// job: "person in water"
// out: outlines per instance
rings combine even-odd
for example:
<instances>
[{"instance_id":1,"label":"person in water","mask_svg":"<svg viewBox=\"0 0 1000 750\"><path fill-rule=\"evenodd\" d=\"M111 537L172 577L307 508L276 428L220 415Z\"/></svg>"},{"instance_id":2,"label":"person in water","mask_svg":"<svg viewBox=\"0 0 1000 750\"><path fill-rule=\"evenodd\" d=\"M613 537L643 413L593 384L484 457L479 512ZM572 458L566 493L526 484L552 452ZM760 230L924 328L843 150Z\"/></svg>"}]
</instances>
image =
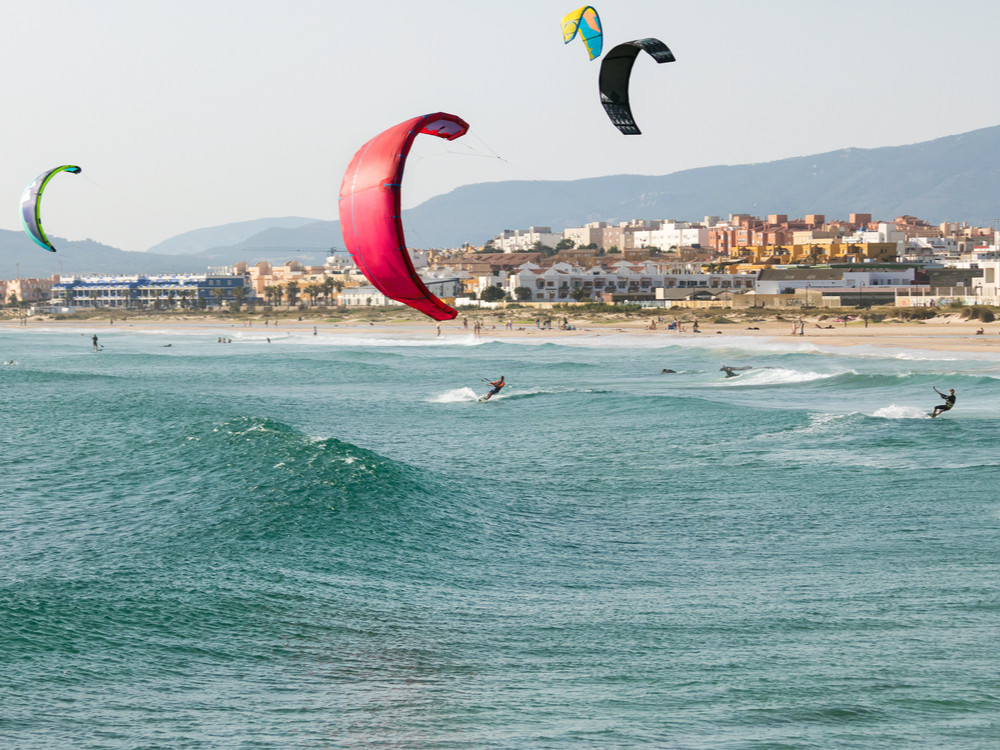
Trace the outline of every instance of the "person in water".
<instances>
[{"instance_id":1,"label":"person in water","mask_svg":"<svg viewBox=\"0 0 1000 750\"><path fill-rule=\"evenodd\" d=\"M726 373L725 377L728 378L733 377L737 377L736 370L746 370L753 369L749 366L735 367L723 365L719 370Z\"/></svg>"},{"instance_id":2,"label":"person in water","mask_svg":"<svg viewBox=\"0 0 1000 750\"><path fill-rule=\"evenodd\" d=\"M934 407L933 412L929 415L933 418L946 411L952 409L956 400L956 397L954 389L950 389L948 395L946 395L934 387L933 390L944 399L944 403Z\"/></svg>"},{"instance_id":3,"label":"person in water","mask_svg":"<svg viewBox=\"0 0 1000 750\"><path fill-rule=\"evenodd\" d=\"M490 382L491 387L492 385L492 390L486 394L486 398L488 399L500 392L500 391L505 385L504 375L503 377L502 374L499 380Z\"/></svg>"}]
</instances>

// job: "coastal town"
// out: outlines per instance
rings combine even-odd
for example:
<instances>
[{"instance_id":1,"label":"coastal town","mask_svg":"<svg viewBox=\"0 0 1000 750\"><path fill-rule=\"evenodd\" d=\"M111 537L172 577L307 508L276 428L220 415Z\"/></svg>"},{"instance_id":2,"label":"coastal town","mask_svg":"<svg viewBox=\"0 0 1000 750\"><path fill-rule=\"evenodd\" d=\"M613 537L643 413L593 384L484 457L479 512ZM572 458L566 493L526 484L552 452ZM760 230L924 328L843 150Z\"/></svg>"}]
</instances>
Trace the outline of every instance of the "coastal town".
<instances>
[{"instance_id":1,"label":"coastal town","mask_svg":"<svg viewBox=\"0 0 1000 750\"><path fill-rule=\"evenodd\" d=\"M816 213L793 219L781 214L758 217L747 214L705 217L700 221L653 220L599 221L557 232L546 226L503 231L482 245L448 249L411 249L412 262L423 283L436 295L451 305L494 308L514 304L538 308L598 302L654 308L798 308L894 306L999 305L998 228L948 222L933 225L910 215L883 221L863 212L835 220ZM0 295L7 306L39 314L102 308L133 310L214 309L238 310L265 306L307 309L315 306L372 307L399 305L372 287L347 253L331 253L322 265L306 265L294 260L279 264L263 261L209 269L203 274L57 275L46 278L17 278L0 281Z\"/></svg>"}]
</instances>

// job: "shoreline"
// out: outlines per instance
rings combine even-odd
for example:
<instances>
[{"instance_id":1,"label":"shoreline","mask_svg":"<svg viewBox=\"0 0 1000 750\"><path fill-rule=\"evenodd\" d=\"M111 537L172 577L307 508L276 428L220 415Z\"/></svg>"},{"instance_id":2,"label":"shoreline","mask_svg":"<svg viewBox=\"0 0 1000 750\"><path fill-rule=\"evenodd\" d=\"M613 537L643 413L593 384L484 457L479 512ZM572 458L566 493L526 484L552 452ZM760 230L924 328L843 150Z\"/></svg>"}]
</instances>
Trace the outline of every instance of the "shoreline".
<instances>
[{"instance_id":1,"label":"shoreline","mask_svg":"<svg viewBox=\"0 0 1000 750\"><path fill-rule=\"evenodd\" d=\"M708 319L699 324L701 333L693 333L689 321L683 331L668 330L665 323L656 323L656 330L649 327L654 318L626 317L604 320L577 315L570 319L573 330L537 328L533 322L517 321L510 330L501 322L485 322L479 337L500 339L593 337L611 334L633 336L647 340L655 339L665 347L678 340L707 340L719 334L763 341L840 347L866 346L890 349L913 349L942 352L1000 353L1000 322L982 323L977 320L966 320L957 315L944 315L925 321L872 322L866 326L863 320L851 320L845 325L828 317L802 316L804 333L793 335L791 320L755 319L715 323ZM465 327L462 316L438 325L432 320L365 320L349 319L333 323L329 316L303 314L290 318L263 317L231 319L176 315L143 315L132 318L28 319L24 324L16 318L0 318L0 331L52 330L65 329L99 334L110 331L170 331L203 332L207 336L231 336L238 331L264 337L268 333L309 335L315 328L317 335L355 334L365 332L381 336L399 333L428 339L475 335L472 324ZM479 315L477 319L497 317Z\"/></svg>"}]
</instances>

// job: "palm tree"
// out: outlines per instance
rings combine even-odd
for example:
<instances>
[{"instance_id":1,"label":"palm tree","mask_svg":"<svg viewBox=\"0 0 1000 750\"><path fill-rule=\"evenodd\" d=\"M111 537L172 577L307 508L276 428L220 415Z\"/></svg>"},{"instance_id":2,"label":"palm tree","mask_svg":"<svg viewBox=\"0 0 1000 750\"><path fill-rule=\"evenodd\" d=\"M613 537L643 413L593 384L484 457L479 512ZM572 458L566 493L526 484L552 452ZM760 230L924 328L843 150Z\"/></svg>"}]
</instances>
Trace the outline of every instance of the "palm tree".
<instances>
[{"instance_id":1,"label":"palm tree","mask_svg":"<svg viewBox=\"0 0 1000 750\"><path fill-rule=\"evenodd\" d=\"M329 305L331 294L337 283L332 277L325 276L321 284L321 288L327 305Z\"/></svg>"},{"instance_id":2,"label":"palm tree","mask_svg":"<svg viewBox=\"0 0 1000 750\"><path fill-rule=\"evenodd\" d=\"M299 282L292 280L286 286L286 292L289 306L294 306L300 290Z\"/></svg>"},{"instance_id":3,"label":"palm tree","mask_svg":"<svg viewBox=\"0 0 1000 750\"><path fill-rule=\"evenodd\" d=\"M233 295L236 301L242 306L248 294L248 289L244 286L238 286L233 289Z\"/></svg>"},{"instance_id":4,"label":"palm tree","mask_svg":"<svg viewBox=\"0 0 1000 750\"><path fill-rule=\"evenodd\" d=\"M321 296L323 293L323 285L316 283L314 283L307 286L305 291L309 294L310 300L310 306L314 306L316 302L316 298Z\"/></svg>"}]
</instances>

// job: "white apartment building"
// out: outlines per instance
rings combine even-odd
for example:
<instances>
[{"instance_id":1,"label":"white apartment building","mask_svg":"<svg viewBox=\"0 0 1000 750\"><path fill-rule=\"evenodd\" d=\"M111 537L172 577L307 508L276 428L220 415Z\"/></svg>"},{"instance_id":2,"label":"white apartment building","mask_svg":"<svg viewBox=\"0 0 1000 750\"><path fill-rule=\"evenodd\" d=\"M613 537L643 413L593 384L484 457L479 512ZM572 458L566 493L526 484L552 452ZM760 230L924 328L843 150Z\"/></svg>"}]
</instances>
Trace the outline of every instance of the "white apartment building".
<instances>
[{"instance_id":1,"label":"white apartment building","mask_svg":"<svg viewBox=\"0 0 1000 750\"><path fill-rule=\"evenodd\" d=\"M913 246L908 245L903 247L897 256L897 260L902 263L911 263L926 266L939 266L943 264L945 258L943 254L940 256L932 246L921 245Z\"/></svg>"},{"instance_id":2,"label":"white apartment building","mask_svg":"<svg viewBox=\"0 0 1000 750\"><path fill-rule=\"evenodd\" d=\"M530 263L523 265L508 278L506 291L516 300L516 289L522 287L530 289L533 295L530 301L566 302L574 300L573 291L582 290L591 300L604 293L642 293L651 294L656 280L663 276L641 264L633 265L623 261L616 264L614 270L606 270L598 266L586 269L567 263L556 263L546 269Z\"/></svg>"},{"instance_id":3,"label":"white apartment building","mask_svg":"<svg viewBox=\"0 0 1000 750\"><path fill-rule=\"evenodd\" d=\"M653 247L664 250L681 247L707 247L709 243L710 232L707 227L686 222L668 221L654 222L660 226L653 228L636 230L632 232L632 247L637 248Z\"/></svg>"},{"instance_id":4,"label":"white apartment building","mask_svg":"<svg viewBox=\"0 0 1000 750\"><path fill-rule=\"evenodd\" d=\"M470 278L470 274L466 271L458 271L448 268L433 270L424 270L419 275L422 282L437 297L453 297L463 294L463 280Z\"/></svg>"},{"instance_id":5,"label":"white apartment building","mask_svg":"<svg viewBox=\"0 0 1000 750\"><path fill-rule=\"evenodd\" d=\"M341 304L348 307L370 307L393 306L400 306L403 304L387 297L372 286L364 286L346 288L337 294Z\"/></svg>"},{"instance_id":6,"label":"white apartment building","mask_svg":"<svg viewBox=\"0 0 1000 750\"><path fill-rule=\"evenodd\" d=\"M538 243L553 248L564 238L562 233L553 233L550 227L531 227L526 230L506 230L492 239L493 246L499 252L508 253L531 250Z\"/></svg>"},{"instance_id":7,"label":"white apartment building","mask_svg":"<svg viewBox=\"0 0 1000 750\"><path fill-rule=\"evenodd\" d=\"M602 240L602 230L609 226L607 222L601 221L588 223L582 227L568 228L564 229L563 238L573 242L574 247L585 247L591 245L601 246Z\"/></svg>"},{"instance_id":8,"label":"white apartment building","mask_svg":"<svg viewBox=\"0 0 1000 750\"><path fill-rule=\"evenodd\" d=\"M663 276L662 288L668 290L672 289L697 288L712 290L731 290L737 292L743 292L752 290L756 288L756 274L695 273L691 272L672 272Z\"/></svg>"},{"instance_id":9,"label":"white apartment building","mask_svg":"<svg viewBox=\"0 0 1000 750\"><path fill-rule=\"evenodd\" d=\"M863 270L837 269L839 268L795 269L774 268L761 271L756 283L756 292L761 295L787 294L794 290L875 289L894 287L910 287L915 283L916 269L912 267L900 268L879 268Z\"/></svg>"},{"instance_id":10,"label":"white apartment building","mask_svg":"<svg viewBox=\"0 0 1000 750\"><path fill-rule=\"evenodd\" d=\"M851 234L845 235L842 241L847 244L854 243L866 243L905 242L906 238L904 232L895 223L880 222L877 229L871 230L861 229Z\"/></svg>"},{"instance_id":11,"label":"white apartment building","mask_svg":"<svg viewBox=\"0 0 1000 750\"><path fill-rule=\"evenodd\" d=\"M969 255L968 261L972 265L969 267L984 267L983 264L988 262L1000 260L1000 248L996 245L988 245L984 246L975 246Z\"/></svg>"},{"instance_id":12,"label":"white apartment building","mask_svg":"<svg viewBox=\"0 0 1000 750\"><path fill-rule=\"evenodd\" d=\"M516 300L516 290L521 287L531 290L532 296L527 301L565 302L574 300L573 292L581 289L588 299L596 299L602 294L642 294L655 295L657 289L701 288L722 290L747 291L754 287L755 275L706 274L669 272L652 262L631 263L627 261L619 261L606 269L599 267L583 268L567 263L556 263L546 269L532 263L522 265L506 279L505 291Z\"/></svg>"},{"instance_id":13,"label":"white apartment building","mask_svg":"<svg viewBox=\"0 0 1000 750\"><path fill-rule=\"evenodd\" d=\"M897 290L895 304L899 306L932 306L954 302L970 305L1000 305L1000 260L982 260L976 263L966 263L957 267L982 269L983 273L982 277L974 277L969 285L962 287L954 287L945 289L926 286Z\"/></svg>"},{"instance_id":14,"label":"white apartment building","mask_svg":"<svg viewBox=\"0 0 1000 750\"><path fill-rule=\"evenodd\" d=\"M485 274L474 276L473 290L477 299L487 287L493 286L500 288L507 294L507 283L509 274L506 271L500 270L492 274ZM468 272L463 272L468 277ZM512 299L514 294L511 294Z\"/></svg>"}]
</instances>

